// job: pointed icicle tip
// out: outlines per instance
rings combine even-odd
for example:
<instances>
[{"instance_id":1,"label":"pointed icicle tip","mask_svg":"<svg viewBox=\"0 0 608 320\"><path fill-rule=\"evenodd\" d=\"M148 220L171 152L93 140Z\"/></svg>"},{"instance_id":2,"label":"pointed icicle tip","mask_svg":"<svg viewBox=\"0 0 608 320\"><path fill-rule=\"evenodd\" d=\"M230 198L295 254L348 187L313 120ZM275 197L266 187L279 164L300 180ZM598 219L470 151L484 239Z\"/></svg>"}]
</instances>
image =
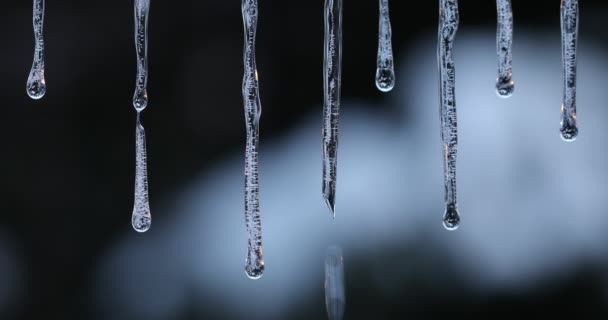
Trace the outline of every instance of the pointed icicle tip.
<instances>
[{"instance_id":1,"label":"pointed icicle tip","mask_svg":"<svg viewBox=\"0 0 608 320\"><path fill-rule=\"evenodd\" d=\"M335 220L335 197L330 195L324 195L325 202L331 213L332 219Z\"/></svg>"}]
</instances>

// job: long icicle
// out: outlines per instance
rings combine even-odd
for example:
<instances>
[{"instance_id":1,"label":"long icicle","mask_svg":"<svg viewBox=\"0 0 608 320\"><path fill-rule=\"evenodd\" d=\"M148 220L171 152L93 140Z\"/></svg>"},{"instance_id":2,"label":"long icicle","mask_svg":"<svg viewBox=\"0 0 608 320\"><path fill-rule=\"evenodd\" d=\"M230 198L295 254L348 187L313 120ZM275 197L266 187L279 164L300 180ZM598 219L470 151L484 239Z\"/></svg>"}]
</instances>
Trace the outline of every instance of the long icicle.
<instances>
[{"instance_id":1,"label":"long icicle","mask_svg":"<svg viewBox=\"0 0 608 320\"><path fill-rule=\"evenodd\" d=\"M498 96L504 98L510 97L514 91L514 82L512 78L512 52L513 30L513 15L511 3L511 0L497 0L497 18L498 16L497 41L498 69L498 77L496 83L496 91Z\"/></svg>"},{"instance_id":2,"label":"long icicle","mask_svg":"<svg viewBox=\"0 0 608 320\"><path fill-rule=\"evenodd\" d=\"M336 174L337 165L338 134L341 82L341 62L342 58L341 54L342 36L342 0L325 0L325 10L324 63L324 94L323 127L322 131L323 139L323 183L322 190L325 201L331 212L333 218L335 218Z\"/></svg>"},{"instance_id":3,"label":"long icicle","mask_svg":"<svg viewBox=\"0 0 608 320\"><path fill-rule=\"evenodd\" d=\"M389 4L388 0L379 0L380 13L379 14L379 25L378 48L377 58L376 81L376 87L383 92L389 92L394 88L395 82L394 61L392 43L392 34L389 13Z\"/></svg>"},{"instance_id":4,"label":"long icicle","mask_svg":"<svg viewBox=\"0 0 608 320\"><path fill-rule=\"evenodd\" d=\"M562 58L563 70L563 99L561 109L561 117L560 130L561 136L564 141L574 141L578 135L578 131L576 115L576 76L577 64L576 57L578 33L578 25L579 13L578 0L562 0L561 5Z\"/></svg>"},{"instance_id":5,"label":"long icicle","mask_svg":"<svg viewBox=\"0 0 608 320\"><path fill-rule=\"evenodd\" d=\"M258 161L259 127L259 121L261 113L261 105L259 93L259 85L255 54L256 34L258 15L258 0L242 0L242 13L244 25L245 40L244 47L244 75L242 87L245 114L246 130L246 150L244 174L245 178L245 218L248 235L248 250L245 269L247 275L252 279L258 279L263 275L264 267L262 244L262 233L259 202Z\"/></svg>"},{"instance_id":6,"label":"long icicle","mask_svg":"<svg viewBox=\"0 0 608 320\"><path fill-rule=\"evenodd\" d=\"M455 93L455 72L453 56L453 43L458 27L459 21L458 4L457 0L440 0L440 13L438 39L438 60L440 75L440 119L442 147L444 154L445 211L443 218L443 223L446 229L451 230L457 229L459 225L460 219L457 208L456 189L456 167L457 145L457 123Z\"/></svg>"},{"instance_id":7,"label":"long icicle","mask_svg":"<svg viewBox=\"0 0 608 320\"><path fill-rule=\"evenodd\" d=\"M145 131L141 123L141 113L146 108L148 103L147 88L148 69L147 64L147 35L148 17L150 5L150 0L134 0L135 36L135 42L137 57L137 67L136 86L133 98L133 106L137 112L136 121L136 172L135 183L134 206L132 217L132 225L135 230L139 232L145 232L151 227L151 216L149 203L146 142Z\"/></svg>"},{"instance_id":8,"label":"long icicle","mask_svg":"<svg viewBox=\"0 0 608 320\"><path fill-rule=\"evenodd\" d=\"M27 80L26 91L29 96L33 99L40 99L46 94L46 86L44 74L45 73L44 66L44 42L43 31L45 7L45 0L33 0L33 26L35 38L35 49L33 63Z\"/></svg>"}]
</instances>

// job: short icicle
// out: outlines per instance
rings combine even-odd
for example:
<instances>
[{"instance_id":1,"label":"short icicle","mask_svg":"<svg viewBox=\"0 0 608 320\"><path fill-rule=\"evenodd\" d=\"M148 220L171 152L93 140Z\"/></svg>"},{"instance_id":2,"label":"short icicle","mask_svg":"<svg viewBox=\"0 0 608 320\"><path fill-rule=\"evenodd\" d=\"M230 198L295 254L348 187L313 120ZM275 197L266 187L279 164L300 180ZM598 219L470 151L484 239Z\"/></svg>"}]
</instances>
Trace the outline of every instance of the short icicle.
<instances>
[{"instance_id":1,"label":"short icicle","mask_svg":"<svg viewBox=\"0 0 608 320\"><path fill-rule=\"evenodd\" d=\"M578 27L579 13L578 0L562 0L561 5L561 31L562 47L563 81L563 99L561 109L561 114L560 131L562 139L569 142L574 141L578 135L578 131L576 113L576 80L577 62L576 57L578 33Z\"/></svg>"},{"instance_id":2,"label":"short icicle","mask_svg":"<svg viewBox=\"0 0 608 320\"><path fill-rule=\"evenodd\" d=\"M245 218L248 237L248 249L245 268L247 276L252 279L258 279L263 275L265 264L263 259L262 238L262 231L259 201L258 156L259 140L259 123L261 112L261 105L259 91L259 82L255 55L256 33L258 18L258 0L242 0L242 14L244 25L245 42L244 47L244 76L242 85L246 130L246 148L244 174L245 178Z\"/></svg>"},{"instance_id":3,"label":"short icicle","mask_svg":"<svg viewBox=\"0 0 608 320\"><path fill-rule=\"evenodd\" d=\"M389 13L389 0L379 0L380 13L379 14L379 25L378 48L377 58L376 81L375 81L377 89L383 92L390 92L394 87L395 81L394 61L392 43L392 34Z\"/></svg>"},{"instance_id":4,"label":"short icicle","mask_svg":"<svg viewBox=\"0 0 608 320\"><path fill-rule=\"evenodd\" d=\"M323 120L322 137L323 135L323 181L322 192L326 203L331 212L332 217L335 218L335 200L336 192L338 137L339 114L340 110L341 78L341 67L342 57L341 53L342 39L342 0L325 0L325 11L324 15L325 21L324 50L324 97Z\"/></svg>"},{"instance_id":5,"label":"short icicle","mask_svg":"<svg viewBox=\"0 0 608 320\"><path fill-rule=\"evenodd\" d=\"M455 92L455 72L453 56L453 44L458 27L459 21L458 4L457 0L440 0L440 12L438 42L438 60L440 76L440 119L442 148L444 155L445 210L443 218L443 223L446 229L450 230L454 230L459 227L460 219L457 206L456 189L456 167L457 145L457 120Z\"/></svg>"},{"instance_id":6,"label":"short icicle","mask_svg":"<svg viewBox=\"0 0 608 320\"><path fill-rule=\"evenodd\" d=\"M511 0L497 0L497 14L498 18L497 35L498 74L498 76L496 83L496 92L499 97L504 98L510 97L514 91L514 82L512 78L512 52L513 30L513 15L511 3Z\"/></svg>"},{"instance_id":7,"label":"short icicle","mask_svg":"<svg viewBox=\"0 0 608 320\"><path fill-rule=\"evenodd\" d=\"M325 284L324 282L326 308L329 320L342 320L345 312L345 292L343 256L341 248L337 246L331 246L326 250L325 265Z\"/></svg>"},{"instance_id":8,"label":"short icicle","mask_svg":"<svg viewBox=\"0 0 608 320\"><path fill-rule=\"evenodd\" d=\"M35 38L35 49L33 63L27 80L26 91L30 98L37 100L42 98L46 94L46 89L44 59L44 41L43 32L45 8L45 0L33 0L33 26Z\"/></svg>"},{"instance_id":9,"label":"short icicle","mask_svg":"<svg viewBox=\"0 0 608 320\"><path fill-rule=\"evenodd\" d=\"M134 4L135 14L135 41L137 57L137 68L136 87L133 99L133 105L137 113L136 122L136 169L134 203L134 207L132 215L132 226L138 232L145 232L151 227L151 216L149 203L146 142L145 131L141 123L141 114L148 104L147 87L148 70L147 63L147 35L148 17L150 5L150 0L135 0Z\"/></svg>"}]
</instances>

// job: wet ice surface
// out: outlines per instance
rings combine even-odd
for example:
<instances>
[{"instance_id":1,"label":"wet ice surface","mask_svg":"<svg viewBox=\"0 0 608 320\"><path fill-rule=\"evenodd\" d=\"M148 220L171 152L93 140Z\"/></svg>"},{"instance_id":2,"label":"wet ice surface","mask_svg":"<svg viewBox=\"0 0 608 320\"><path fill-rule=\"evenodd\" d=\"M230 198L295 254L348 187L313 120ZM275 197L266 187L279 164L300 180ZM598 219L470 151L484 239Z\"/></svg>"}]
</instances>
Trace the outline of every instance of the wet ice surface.
<instances>
[{"instance_id":1,"label":"wet ice surface","mask_svg":"<svg viewBox=\"0 0 608 320\"><path fill-rule=\"evenodd\" d=\"M394 89L395 81L394 61L392 43L392 34L389 13L389 0L379 0L379 23L378 46L376 78L376 85L379 90L383 92L388 92Z\"/></svg>"},{"instance_id":2,"label":"wet ice surface","mask_svg":"<svg viewBox=\"0 0 608 320\"><path fill-rule=\"evenodd\" d=\"M44 75L44 42L43 31L45 7L45 0L33 0L33 26L35 38L35 49L33 62L27 82L26 89L27 94L33 99L40 99L46 94L46 83Z\"/></svg>"},{"instance_id":3,"label":"wet ice surface","mask_svg":"<svg viewBox=\"0 0 608 320\"><path fill-rule=\"evenodd\" d=\"M325 280L324 284L326 309L329 320L339 320L343 319L345 308L346 299L345 298L344 263L342 251L340 247L336 246L331 246L326 249L325 266Z\"/></svg>"},{"instance_id":4,"label":"wet ice surface","mask_svg":"<svg viewBox=\"0 0 608 320\"><path fill-rule=\"evenodd\" d=\"M561 114L560 130L561 136L564 141L574 141L578 135L578 131L576 115L576 81L577 61L576 57L578 36L578 21L579 17L578 0L563 0L561 6L562 54L563 76L563 97L561 109Z\"/></svg>"},{"instance_id":5,"label":"wet ice surface","mask_svg":"<svg viewBox=\"0 0 608 320\"><path fill-rule=\"evenodd\" d=\"M439 68L440 92L440 125L444 167L445 208L443 216L443 223L445 228L449 230L455 230L459 227L460 217L458 212L456 188L456 164L458 144L457 114L456 105L455 82L455 68L453 54L454 42L459 23L459 19L458 4L457 0L440 0L440 11L438 37L438 48L437 57Z\"/></svg>"},{"instance_id":6,"label":"wet ice surface","mask_svg":"<svg viewBox=\"0 0 608 320\"><path fill-rule=\"evenodd\" d=\"M299 307L314 308L317 320L326 317L323 293L324 253L328 243L341 243L345 255L347 277L356 266L369 268L375 294L393 298L396 291L409 287L408 279L424 281L433 292L446 290L442 275L449 274L451 280L462 279L477 294L518 294L522 290L553 281L580 268L579 262L608 262L605 249L607 217L604 210L607 175L608 148L597 148L608 139L605 123L608 115L602 90L585 89L579 99L586 107L585 135L569 145L556 138L556 105L562 85L559 40L539 43L538 39L559 39L559 28L549 33L521 29L518 39L518 93L508 100L497 99L494 90L484 90L496 77L495 32L478 33L475 29L461 30L455 50L459 69L458 86L460 138L459 145L459 204L466 213L466 223L455 233L443 232L437 213L442 210L443 189L442 160L438 155L437 77L436 68L436 34L421 36L415 52L399 63L403 71L397 76L410 86L388 97L387 105L408 106L407 118L349 99L342 120L340 211L346 216L328 224L324 203L319 201L319 114L315 111L287 133L262 147L261 178L264 183L264 223L265 259L270 262L263 279L253 282L243 276L242 264L244 252L242 214L243 178L242 152L217 160L217 164L193 175L192 182L176 192L167 192L162 211L173 212L143 241L132 235L116 239L116 245L100 258L95 285L91 285L100 310L115 316L110 320L167 319L187 309L194 293L203 313L224 312L222 305L233 306L225 318L289 319L295 317L291 312ZM581 39L580 46L587 56L579 62L581 90L601 84L608 71L607 51ZM398 258L394 248L419 248L417 258L403 256L408 266L392 263ZM577 174L562 175L564 163L586 163L571 169ZM422 260L446 262L440 269L426 268ZM346 282L349 300L357 284ZM526 114L512 111L515 104ZM346 317L356 307L349 305Z\"/></svg>"},{"instance_id":7,"label":"wet ice surface","mask_svg":"<svg viewBox=\"0 0 608 320\"><path fill-rule=\"evenodd\" d=\"M512 72L512 53L513 31L513 15L511 3L511 0L497 0L497 44L498 66L498 76L496 84L496 91L499 97L506 98L510 97L514 91L514 84Z\"/></svg>"},{"instance_id":8,"label":"wet ice surface","mask_svg":"<svg viewBox=\"0 0 608 320\"><path fill-rule=\"evenodd\" d=\"M335 206L337 175L338 130L340 110L341 86L342 40L342 0L325 0L325 13L324 56L324 92L323 125L322 131L323 141L323 178L322 191L326 204L330 210L332 217L335 218Z\"/></svg>"},{"instance_id":9,"label":"wet ice surface","mask_svg":"<svg viewBox=\"0 0 608 320\"><path fill-rule=\"evenodd\" d=\"M134 4L135 36L135 44L137 56L137 65L136 86L133 98L133 106L137 113L136 122L136 157L134 206L132 216L132 227L138 232L146 232L151 227L151 215L149 201L147 164L147 155L145 129L141 123L141 114L148 104L147 87L148 72L147 61L147 52L148 40L147 35L148 17L150 6L150 0L135 0Z\"/></svg>"},{"instance_id":10,"label":"wet ice surface","mask_svg":"<svg viewBox=\"0 0 608 320\"><path fill-rule=\"evenodd\" d=\"M245 269L247 276L253 279L258 279L263 275L264 269L262 242L262 232L259 201L259 172L258 166L259 132L259 121L261 114L261 105L259 93L259 85L255 54L255 45L258 16L258 0L242 0L242 7L245 37L244 52L244 75L242 89L245 113L247 138L246 139L245 166L245 218L248 237L248 250Z\"/></svg>"}]
</instances>

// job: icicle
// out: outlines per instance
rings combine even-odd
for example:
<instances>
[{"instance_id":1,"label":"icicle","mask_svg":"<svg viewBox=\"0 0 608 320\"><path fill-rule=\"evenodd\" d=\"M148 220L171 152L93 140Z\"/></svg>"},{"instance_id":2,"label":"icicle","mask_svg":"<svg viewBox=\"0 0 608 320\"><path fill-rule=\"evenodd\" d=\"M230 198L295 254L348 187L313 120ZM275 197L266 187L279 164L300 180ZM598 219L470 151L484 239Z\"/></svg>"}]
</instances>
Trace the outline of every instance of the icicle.
<instances>
[{"instance_id":1,"label":"icicle","mask_svg":"<svg viewBox=\"0 0 608 320\"><path fill-rule=\"evenodd\" d=\"M141 124L141 114L148 104L147 87L148 72L147 63L147 35L148 17L150 5L150 0L135 0L134 4L135 14L135 41L137 56L137 68L136 87L133 99L133 106L137 112L136 123L136 173L135 184L134 207L132 215L132 225L135 230L139 232L145 232L151 227L151 216L149 204L147 168L147 157L145 132L144 128Z\"/></svg>"},{"instance_id":2,"label":"icicle","mask_svg":"<svg viewBox=\"0 0 608 320\"><path fill-rule=\"evenodd\" d=\"M511 4L511 0L497 0L498 27L497 32L497 44L498 66L498 76L496 84L496 91L499 97L506 98L510 97L513 93L514 89L514 82L512 79L512 48L513 26L513 16Z\"/></svg>"},{"instance_id":3,"label":"icicle","mask_svg":"<svg viewBox=\"0 0 608 320\"><path fill-rule=\"evenodd\" d=\"M561 110L561 119L560 128L561 136L564 141L574 141L578 135L578 131L576 119L576 70L577 66L576 57L578 30L578 23L579 15L578 0L562 0L561 5L562 52L563 66L563 98Z\"/></svg>"},{"instance_id":4,"label":"icicle","mask_svg":"<svg viewBox=\"0 0 608 320\"><path fill-rule=\"evenodd\" d=\"M324 97L323 128L322 132L323 138L323 196L331 212L335 219L336 170L337 166L338 136L339 112L340 106L341 72L342 19L342 0L325 0L325 15L324 58Z\"/></svg>"},{"instance_id":5,"label":"icicle","mask_svg":"<svg viewBox=\"0 0 608 320\"><path fill-rule=\"evenodd\" d=\"M379 22L378 55L377 53L376 87L383 92L389 92L394 88L395 82L394 62L392 44L392 35L389 14L389 5L388 0L379 0L380 11Z\"/></svg>"},{"instance_id":6,"label":"icicle","mask_svg":"<svg viewBox=\"0 0 608 320\"><path fill-rule=\"evenodd\" d=\"M341 248L336 246L331 246L327 249L325 263L325 301L329 320L339 320L343 319L345 307L345 295L344 272L343 257Z\"/></svg>"},{"instance_id":7,"label":"icicle","mask_svg":"<svg viewBox=\"0 0 608 320\"><path fill-rule=\"evenodd\" d=\"M40 99L46 94L46 87L44 75L44 49L43 26L44 22L45 0L33 0L33 26L35 37L35 49L33 62L27 82L26 91L29 96L33 99Z\"/></svg>"},{"instance_id":8,"label":"icicle","mask_svg":"<svg viewBox=\"0 0 608 320\"><path fill-rule=\"evenodd\" d=\"M258 0L242 0L242 13L244 25L245 40L244 49L244 76L242 90L243 95L247 136L246 140L245 175L245 217L248 236L248 249L245 270L250 279L258 279L263 275L264 267L262 244L262 235L259 202L258 163L259 123L261 112L261 106L259 94L259 86L255 55L255 45L258 14Z\"/></svg>"},{"instance_id":9,"label":"icicle","mask_svg":"<svg viewBox=\"0 0 608 320\"><path fill-rule=\"evenodd\" d=\"M459 24L458 4L457 0L440 0L440 12L438 40L438 61L440 72L440 118L442 146L444 154L445 210L443 221L445 227L449 230L454 230L458 228L460 219L457 209L456 190L456 166L457 144L457 123L455 93L455 71L453 57L453 43Z\"/></svg>"}]
</instances>

